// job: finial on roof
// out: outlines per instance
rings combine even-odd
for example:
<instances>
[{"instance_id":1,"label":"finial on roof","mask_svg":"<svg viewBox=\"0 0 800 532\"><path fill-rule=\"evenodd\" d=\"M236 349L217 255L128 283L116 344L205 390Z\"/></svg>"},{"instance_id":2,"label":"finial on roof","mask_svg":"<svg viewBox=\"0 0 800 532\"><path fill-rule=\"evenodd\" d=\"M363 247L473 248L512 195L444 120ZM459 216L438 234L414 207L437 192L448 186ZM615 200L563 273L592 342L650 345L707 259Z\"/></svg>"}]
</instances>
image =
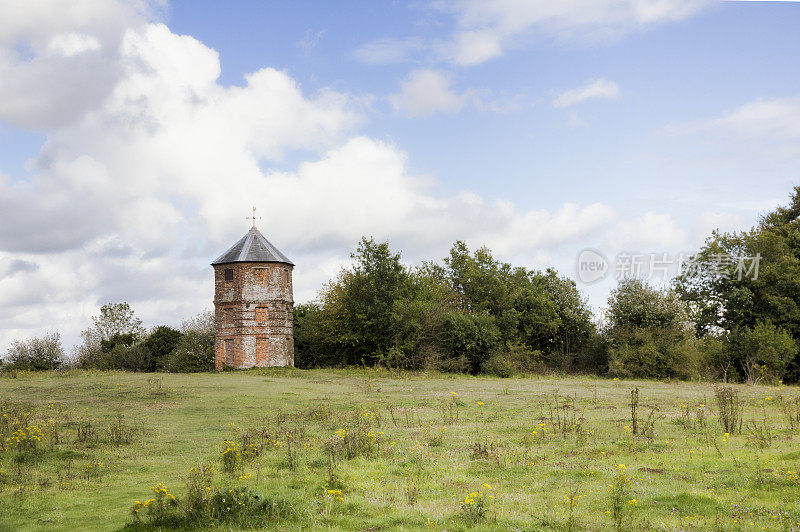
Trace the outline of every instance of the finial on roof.
<instances>
[{"instance_id":1,"label":"finial on roof","mask_svg":"<svg viewBox=\"0 0 800 532\"><path fill-rule=\"evenodd\" d=\"M255 229L256 227L256 221L257 219L261 219L261 217L256 217L256 208L254 205L252 208L252 216L247 217L244 219L251 220L252 220L252 228Z\"/></svg>"}]
</instances>

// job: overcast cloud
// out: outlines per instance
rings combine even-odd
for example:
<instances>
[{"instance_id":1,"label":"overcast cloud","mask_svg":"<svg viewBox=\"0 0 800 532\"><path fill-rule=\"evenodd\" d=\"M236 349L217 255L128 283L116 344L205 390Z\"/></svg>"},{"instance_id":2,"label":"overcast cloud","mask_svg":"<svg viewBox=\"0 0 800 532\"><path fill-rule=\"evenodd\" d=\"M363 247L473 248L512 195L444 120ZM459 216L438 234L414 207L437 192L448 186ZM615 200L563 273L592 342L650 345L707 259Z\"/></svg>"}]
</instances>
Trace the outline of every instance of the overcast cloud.
<instances>
[{"instance_id":1,"label":"overcast cloud","mask_svg":"<svg viewBox=\"0 0 800 532\"><path fill-rule=\"evenodd\" d=\"M625 218L608 204L566 202L554 209L525 210L508 197L484 197L468 190L440 192L436 176L415 174L402 145L363 134L362 126L371 119L360 98L333 88L307 93L287 72L267 66L247 75L241 87L221 85L219 53L191 36L175 34L158 19L158 3L78 2L76 8L56 9L57 2L37 2L41 9L32 11L28 2L14 2L0 25L0 121L45 133L47 139L24 179L0 178L0 350L14 339L59 329L70 346L102 303L127 300L147 324L176 323L212 305L212 272L208 264L246 231L249 206L258 205L262 232L296 263L295 300L306 301L347 262L348 254L362 234L388 240L411 261L441 257L456 239L490 247L500 256L544 268L566 244L576 249L595 241L619 248L681 248L694 243L669 213L650 212L639 218ZM465 2L448 4L457 21L457 31L441 52L458 64L476 64L500 55L515 37L535 26L545 26L555 37L568 37L590 25L594 2L570 2L591 11L576 19L557 3ZM449 73L422 68L409 74L391 100L397 109L414 116L457 111L472 101L470 92L453 90ZM641 25L683 18L701 8L704 2L662 2L654 4L621 1L612 14L592 26L591 35L602 36L633 30ZM744 109L706 127L748 125L775 105L797 108L794 99ZM619 94L615 84L601 79L578 92L560 96L563 105ZM398 50L372 45L372 60L397 59ZM289 153L303 160L289 169L275 170ZM797 137L789 123L774 135ZM413 39L404 46L417 49L421 44Z\"/></svg>"}]
</instances>

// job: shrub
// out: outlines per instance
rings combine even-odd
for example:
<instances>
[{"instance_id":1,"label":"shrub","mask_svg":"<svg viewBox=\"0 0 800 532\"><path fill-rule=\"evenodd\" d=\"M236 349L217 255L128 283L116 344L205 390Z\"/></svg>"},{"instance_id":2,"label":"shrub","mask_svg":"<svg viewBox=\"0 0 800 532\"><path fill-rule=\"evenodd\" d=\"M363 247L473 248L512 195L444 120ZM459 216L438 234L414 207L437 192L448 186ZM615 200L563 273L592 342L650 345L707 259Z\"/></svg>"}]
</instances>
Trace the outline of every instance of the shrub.
<instances>
[{"instance_id":1,"label":"shrub","mask_svg":"<svg viewBox=\"0 0 800 532\"><path fill-rule=\"evenodd\" d=\"M211 485L212 485L214 470L210 467L201 464L197 467L190 469L189 476L187 480L187 494L185 500L185 509L187 517L194 519L200 519L206 517L209 512L211 498L213 494Z\"/></svg>"},{"instance_id":2,"label":"shrub","mask_svg":"<svg viewBox=\"0 0 800 532\"><path fill-rule=\"evenodd\" d=\"M105 351L101 357L98 367L102 369L114 369L137 372L143 372L150 371L152 364L150 353L141 342L131 344L127 345L123 343L118 343L109 351Z\"/></svg>"},{"instance_id":3,"label":"shrub","mask_svg":"<svg viewBox=\"0 0 800 532\"><path fill-rule=\"evenodd\" d=\"M139 336L135 333L120 333L112 336L107 339L102 339L100 342L100 347L102 352L107 353L112 351L119 346L131 346L138 340Z\"/></svg>"},{"instance_id":4,"label":"shrub","mask_svg":"<svg viewBox=\"0 0 800 532\"><path fill-rule=\"evenodd\" d=\"M340 457L349 460L353 459L359 456L364 456L369 457L373 456L383 438L383 432L372 429L368 424L362 423L353 423L348 427L337 430L334 436L325 442L324 446L327 454L332 457L336 458Z\"/></svg>"},{"instance_id":5,"label":"shrub","mask_svg":"<svg viewBox=\"0 0 800 532\"><path fill-rule=\"evenodd\" d=\"M117 413L115 418L109 426L108 435L109 442L117 446L130 443L139 431L134 427L127 424L120 409Z\"/></svg>"},{"instance_id":6,"label":"shrub","mask_svg":"<svg viewBox=\"0 0 800 532\"><path fill-rule=\"evenodd\" d=\"M141 326L141 320L135 317L134 313L128 304L122 303L102 305L99 315L92 317L92 326L81 333L84 343L76 349L77 366L87 368L114 369L114 358L107 355L119 345L131 346L144 335L144 330Z\"/></svg>"},{"instance_id":7,"label":"shrub","mask_svg":"<svg viewBox=\"0 0 800 532\"><path fill-rule=\"evenodd\" d=\"M698 346L700 353L698 368L700 375L710 380L718 380L724 382L731 380L736 380L737 371L731 358L730 350L726 348L727 335L719 334L708 334L698 341Z\"/></svg>"},{"instance_id":8,"label":"shrub","mask_svg":"<svg viewBox=\"0 0 800 532\"><path fill-rule=\"evenodd\" d=\"M174 350L166 360L164 366L168 371L185 373L214 371L214 335L212 330L210 334L206 331L190 330L183 334Z\"/></svg>"},{"instance_id":9,"label":"shrub","mask_svg":"<svg viewBox=\"0 0 800 532\"><path fill-rule=\"evenodd\" d=\"M149 352L134 334L121 334L100 342L95 346L91 347L84 345L78 349L77 363L79 367L106 370L149 371L151 366L151 358Z\"/></svg>"},{"instance_id":10,"label":"shrub","mask_svg":"<svg viewBox=\"0 0 800 532\"><path fill-rule=\"evenodd\" d=\"M800 426L800 396L797 396L785 399L781 401L781 408L788 425L787 427L790 432L796 432Z\"/></svg>"},{"instance_id":11,"label":"shrub","mask_svg":"<svg viewBox=\"0 0 800 532\"><path fill-rule=\"evenodd\" d=\"M338 361L332 356L333 352L329 345L329 340L325 335L324 321L325 315L321 312L319 304L309 303L295 305L293 312L293 324L295 365L299 368L307 368L336 365Z\"/></svg>"},{"instance_id":12,"label":"shrub","mask_svg":"<svg viewBox=\"0 0 800 532\"><path fill-rule=\"evenodd\" d=\"M609 347L608 353L609 373L615 376L641 378L685 378L697 376L699 349L692 336L690 323L682 304L673 291L657 289L645 282L635 279L621 280L609 297L606 316Z\"/></svg>"},{"instance_id":13,"label":"shrub","mask_svg":"<svg viewBox=\"0 0 800 532\"><path fill-rule=\"evenodd\" d=\"M7 438L5 444L7 448L16 451L18 458L23 458L37 453L38 449L38 444L42 441L43 434L40 428L36 425L30 425L16 430Z\"/></svg>"},{"instance_id":14,"label":"shrub","mask_svg":"<svg viewBox=\"0 0 800 532\"><path fill-rule=\"evenodd\" d=\"M754 328L740 329L731 333L728 346L732 358L748 383L753 384L763 380L769 382L773 382L781 379L787 366L797 352L797 345L789 332L768 322L759 322Z\"/></svg>"},{"instance_id":15,"label":"shrub","mask_svg":"<svg viewBox=\"0 0 800 532\"><path fill-rule=\"evenodd\" d=\"M0 451L9 449L26 450L32 446L35 452L37 442L35 437L41 438L41 434L37 434L30 427L30 422L33 412L21 404L3 400L0 404ZM29 441L32 437L33 441Z\"/></svg>"},{"instance_id":16,"label":"shrub","mask_svg":"<svg viewBox=\"0 0 800 532\"><path fill-rule=\"evenodd\" d=\"M23 341L14 341L8 350L5 359L10 368L26 371L36 371L57 369L64 364L64 356L59 333L53 332L40 337L36 337Z\"/></svg>"},{"instance_id":17,"label":"shrub","mask_svg":"<svg viewBox=\"0 0 800 532\"><path fill-rule=\"evenodd\" d=\"M183 504L160 484L152 488L154 496L144 501L136 501L130 509L135 524L171 529L210 529L223 524L241 529L263 528L273 521L295 517L297 512L290 502L284 499L270 496L263 497L257 492L246 487L213 490L210 484L211 474L208 468L192 469L189 482L189 493L186 500Z\"/></svg>"},{"instance_id":18,"label":"shrub","mask_svg":"<svg viewBox=\"0 0 800 532\"><path fill-rule=\"evenodd\" d=\"M174 348L164 361L164 369L171 372L205 372L214 370L214 352L215 336L214 313L208 310L202 312L192 319L184 321L181 328L182 335Z\"/></svg>"},{"instance_id":19,"label":"shrub","mask_svg":"<svg viewBox=\"0 0 800 532\"><path fill-rule=\"evenodd\" d=\"M453 371L466 371L473 374L479 373L482 364L488 359L495 348L500 336L500 332L493 317L486 314L469 315L456 311L446 313L442 332L444 348L447 357L442 369Z\"/></svg>"},{"instance_id":20,"label":"shrub","mask_svg":"<svg viewBox=\"0 0 800 532\"><path fill-rule=\"evenodd\" d=\"M154 328L147 338L142 343L144 349L146 349L150 357L148 371L155 371L164 368L165 363L169 356L178 345L182 334L177 330L164 325Z\"/></svg>"},{"instance_id":21,"label":"shrub","mask_svg":"<svg viewBox=\"0 0 800 532\"><path fill-rule=\"evenodd\" d=\"M242 463L243 459L240 447L235 441L229 440L225 440L223 444L225 448L220 452L220 459L222 463L222 468L224 472L231 474L238 470Z\"/></svg>"},{"instance_id":22,"label":"shrub","mask_svg":"<svg viewBox=\"0 0 800 532\"><path fill-rule=\"evenodd\" d=\"M685 379L696 375L697 360L699 356L694 341L683 333L672 330L655 328L649 329L632 329L615 331L609 352L609 373L614 376L640 378L674 378Z\"/></svg>"},{"instance_id":23,"label":"shrub","mask_svg":"<svg viewBox=\"0 0 800 532\"><path fill-rule=\"evenodd\" d=\"M295 306L295 360L298 367L375 364L390 368L478 373L483 371L505 376L539 369L542 364L565 371L577 369L599 372L605 369L605 351L599 343L588 305L581 297L574 282L551 270L540 272L499 262L485 246L472 253L464 242L456 242L442 263L424 262L417 268L406 269L400 262L400 255L391 252L387 243L377 243L371 239L363 239L353 257L354 267L345 270L322 291L317 302ZM516 344L522 347L516 352L497 348Z\"/></svg>"},{"instance_id":24,"label":"shrub","mask_svg":"<svg viewBox=\"0 0 800 532\"><path fill-rule=\"evenodd\" d=\"M497 376L503 378L507 378L522 373L542 372L546 367L544 363L544 359L540 351L532 350L524 345L514 344L507 348L494 351L490 358L482 364L482 372L488 374Z\"/></svg>"}]
</instances>

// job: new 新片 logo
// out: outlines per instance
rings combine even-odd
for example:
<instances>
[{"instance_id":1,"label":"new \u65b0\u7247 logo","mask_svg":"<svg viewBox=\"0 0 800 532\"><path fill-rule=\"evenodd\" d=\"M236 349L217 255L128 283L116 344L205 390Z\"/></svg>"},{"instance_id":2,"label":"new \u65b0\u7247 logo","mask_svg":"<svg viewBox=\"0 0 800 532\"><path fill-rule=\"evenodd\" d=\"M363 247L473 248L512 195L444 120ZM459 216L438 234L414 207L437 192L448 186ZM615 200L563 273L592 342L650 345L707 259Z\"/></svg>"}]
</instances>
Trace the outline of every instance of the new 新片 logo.
<instances>
[{"instance_id":1,"label":"new \u65b0\u7247 logo","mask_svg":"<svg viewBox=\"0 0 800 532\"><path fill-rule=\"evenodd\" d=\"M584 283L591 283L599 280L605 277L609 269L609 264L607 259L598 251L590 249L586 249L579 254L576 266L578 280Z\"/></svg>"}]
</instances>

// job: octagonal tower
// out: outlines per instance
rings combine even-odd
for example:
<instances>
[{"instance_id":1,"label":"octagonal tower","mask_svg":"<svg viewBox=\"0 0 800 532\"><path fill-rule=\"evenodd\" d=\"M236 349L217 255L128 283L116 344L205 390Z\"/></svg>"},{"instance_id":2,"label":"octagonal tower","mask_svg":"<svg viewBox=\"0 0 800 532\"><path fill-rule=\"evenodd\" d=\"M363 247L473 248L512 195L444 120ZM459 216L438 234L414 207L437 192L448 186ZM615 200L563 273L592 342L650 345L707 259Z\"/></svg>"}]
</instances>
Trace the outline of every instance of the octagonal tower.
<instances>
[{"instance_id":1,"label":"octagonal tower","mask_svg":"<svg viewBox=\"0 0 800 532\"><path fill-rule=\"evenodd\" d=\"M212 263L215 277L215 364L218 371L227 365L236 368L280 366L294 366L292 272L294 264L262 235L254 225L247 234Z\"/></svg>"}]
</instances>

